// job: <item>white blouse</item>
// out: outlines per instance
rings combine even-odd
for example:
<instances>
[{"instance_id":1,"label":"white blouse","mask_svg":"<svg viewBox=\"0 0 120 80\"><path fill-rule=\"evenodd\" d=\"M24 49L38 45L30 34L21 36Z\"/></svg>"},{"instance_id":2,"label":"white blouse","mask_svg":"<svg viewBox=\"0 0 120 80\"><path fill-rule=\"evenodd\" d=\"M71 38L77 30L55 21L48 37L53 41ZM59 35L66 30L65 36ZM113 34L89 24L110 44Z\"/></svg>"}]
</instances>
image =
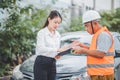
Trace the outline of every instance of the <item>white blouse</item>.
<instances>
[{"instance_id":1,"label":"white blouse","mask_svg":"<svg viewBox=\"0 0 120 80\"><path fill-rule=\"evenodd\" d=\"M41 55L54 58L57 54L57 50L59 49L60 45L60 35L58 31L55 31L55 33L53 36L51 33L48 29L48 27L46 27L42 29L38 32L37 37L36 51L36 55Z\"/></svg>"}]
</instances>

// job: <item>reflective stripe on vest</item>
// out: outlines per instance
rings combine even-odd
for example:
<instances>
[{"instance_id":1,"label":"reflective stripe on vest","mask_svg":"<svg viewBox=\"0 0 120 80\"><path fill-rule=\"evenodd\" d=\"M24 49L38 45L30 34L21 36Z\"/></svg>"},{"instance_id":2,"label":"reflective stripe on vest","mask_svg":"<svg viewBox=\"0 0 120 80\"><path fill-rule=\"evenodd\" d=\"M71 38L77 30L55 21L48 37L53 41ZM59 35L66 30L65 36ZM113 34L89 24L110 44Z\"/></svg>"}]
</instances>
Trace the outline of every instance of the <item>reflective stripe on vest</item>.
<instances>
[{"instance_id":1,"label":"reflective stripe on vest","mask_svg":"<svg viewBox=\"0 0 120 80\"><path fill-rule=\"evenodd\" d=\"M96 45L97 39L98 37L101 32L107 32L111 37L113 41L112 40L112 44L110 48L106 54L105 52L105 56L102 58L98 58L90 56L87 56L87 64L88 70L87 70L89 75L107 75L115 73L114 72L114 68L113 70L114 66L114 56L113 58L114 54L114 41L112 36L109 31L108 31L106 27L101 28L97 33L95 33L92 39L91 45L90 46L90 50L96 50L97 43Z\"/></svg>"},{"instance_id":2,"label":"reflective stripe on vest","mask_svg":"<svg viewBox=\"0 0 120 80\"><path fill-rule=\"evenodd\" d=\"M90 68L105 68L114 67L114 64L88 64L87 66Z\"/></svg>"}]
</instances>

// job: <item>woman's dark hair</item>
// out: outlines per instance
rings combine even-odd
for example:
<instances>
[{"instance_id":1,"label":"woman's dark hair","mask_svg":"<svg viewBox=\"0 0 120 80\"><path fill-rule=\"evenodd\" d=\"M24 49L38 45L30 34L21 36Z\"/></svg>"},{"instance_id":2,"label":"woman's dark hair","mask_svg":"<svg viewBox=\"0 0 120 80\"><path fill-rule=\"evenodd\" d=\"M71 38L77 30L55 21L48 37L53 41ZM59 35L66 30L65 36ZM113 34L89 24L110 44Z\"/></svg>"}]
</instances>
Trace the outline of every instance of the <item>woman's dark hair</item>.
<instances>
[{"instance_id":1,"label":"woman's dark hair","mask_svg":"<svg viewBox=\"0 0 120 80\"><path fill-rule=\"evenodd\" d=\"M48 27L49 21L48 23L48 18L53 19L56 17L60 17L62 21L62 18L59 12L55 10L51 11L51 12L47 18L47 19L43 27L44 29L47 25Z\"/></svg>"}]
</instances>

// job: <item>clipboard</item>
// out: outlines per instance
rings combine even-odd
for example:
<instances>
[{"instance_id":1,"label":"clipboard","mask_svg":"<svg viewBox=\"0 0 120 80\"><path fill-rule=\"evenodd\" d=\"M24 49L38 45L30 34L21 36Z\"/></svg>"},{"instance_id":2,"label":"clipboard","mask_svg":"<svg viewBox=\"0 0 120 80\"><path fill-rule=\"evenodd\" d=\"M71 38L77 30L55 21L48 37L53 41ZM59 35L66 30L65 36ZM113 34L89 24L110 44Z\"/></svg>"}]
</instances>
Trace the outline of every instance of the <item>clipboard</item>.
<instances>
[{"instance_id":1,"label":"clipboard","mask_svg":"<svg viewBox=\"0 0 120 80\"><path fill-rule=\"evenodd\" d=\"M56 55L61 56L68 54L71 54L72 48L69 49L68 49L65 51L61 52Z\"/></svg>"}]
</instances>

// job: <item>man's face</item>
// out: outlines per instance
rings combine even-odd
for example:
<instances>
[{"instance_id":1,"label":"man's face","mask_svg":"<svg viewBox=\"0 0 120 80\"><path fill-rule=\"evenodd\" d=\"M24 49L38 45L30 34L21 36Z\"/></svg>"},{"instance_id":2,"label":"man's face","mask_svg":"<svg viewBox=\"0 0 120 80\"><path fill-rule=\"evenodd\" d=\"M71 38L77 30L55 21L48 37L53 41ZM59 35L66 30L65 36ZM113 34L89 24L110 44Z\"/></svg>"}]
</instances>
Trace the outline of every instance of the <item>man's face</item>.
<instances>
[{"instance_id":1,"label":"man's face","mask_svg":"<svg viewBox=\"0 0 120 80\"><path fill-rule=\"evenodd\" d=\"M92 35L93 34L92 27L93 23L91 26L91 22L87 22L89 23L85 23L84 25L87 32Z\"/></svg>"}]
</instances>

